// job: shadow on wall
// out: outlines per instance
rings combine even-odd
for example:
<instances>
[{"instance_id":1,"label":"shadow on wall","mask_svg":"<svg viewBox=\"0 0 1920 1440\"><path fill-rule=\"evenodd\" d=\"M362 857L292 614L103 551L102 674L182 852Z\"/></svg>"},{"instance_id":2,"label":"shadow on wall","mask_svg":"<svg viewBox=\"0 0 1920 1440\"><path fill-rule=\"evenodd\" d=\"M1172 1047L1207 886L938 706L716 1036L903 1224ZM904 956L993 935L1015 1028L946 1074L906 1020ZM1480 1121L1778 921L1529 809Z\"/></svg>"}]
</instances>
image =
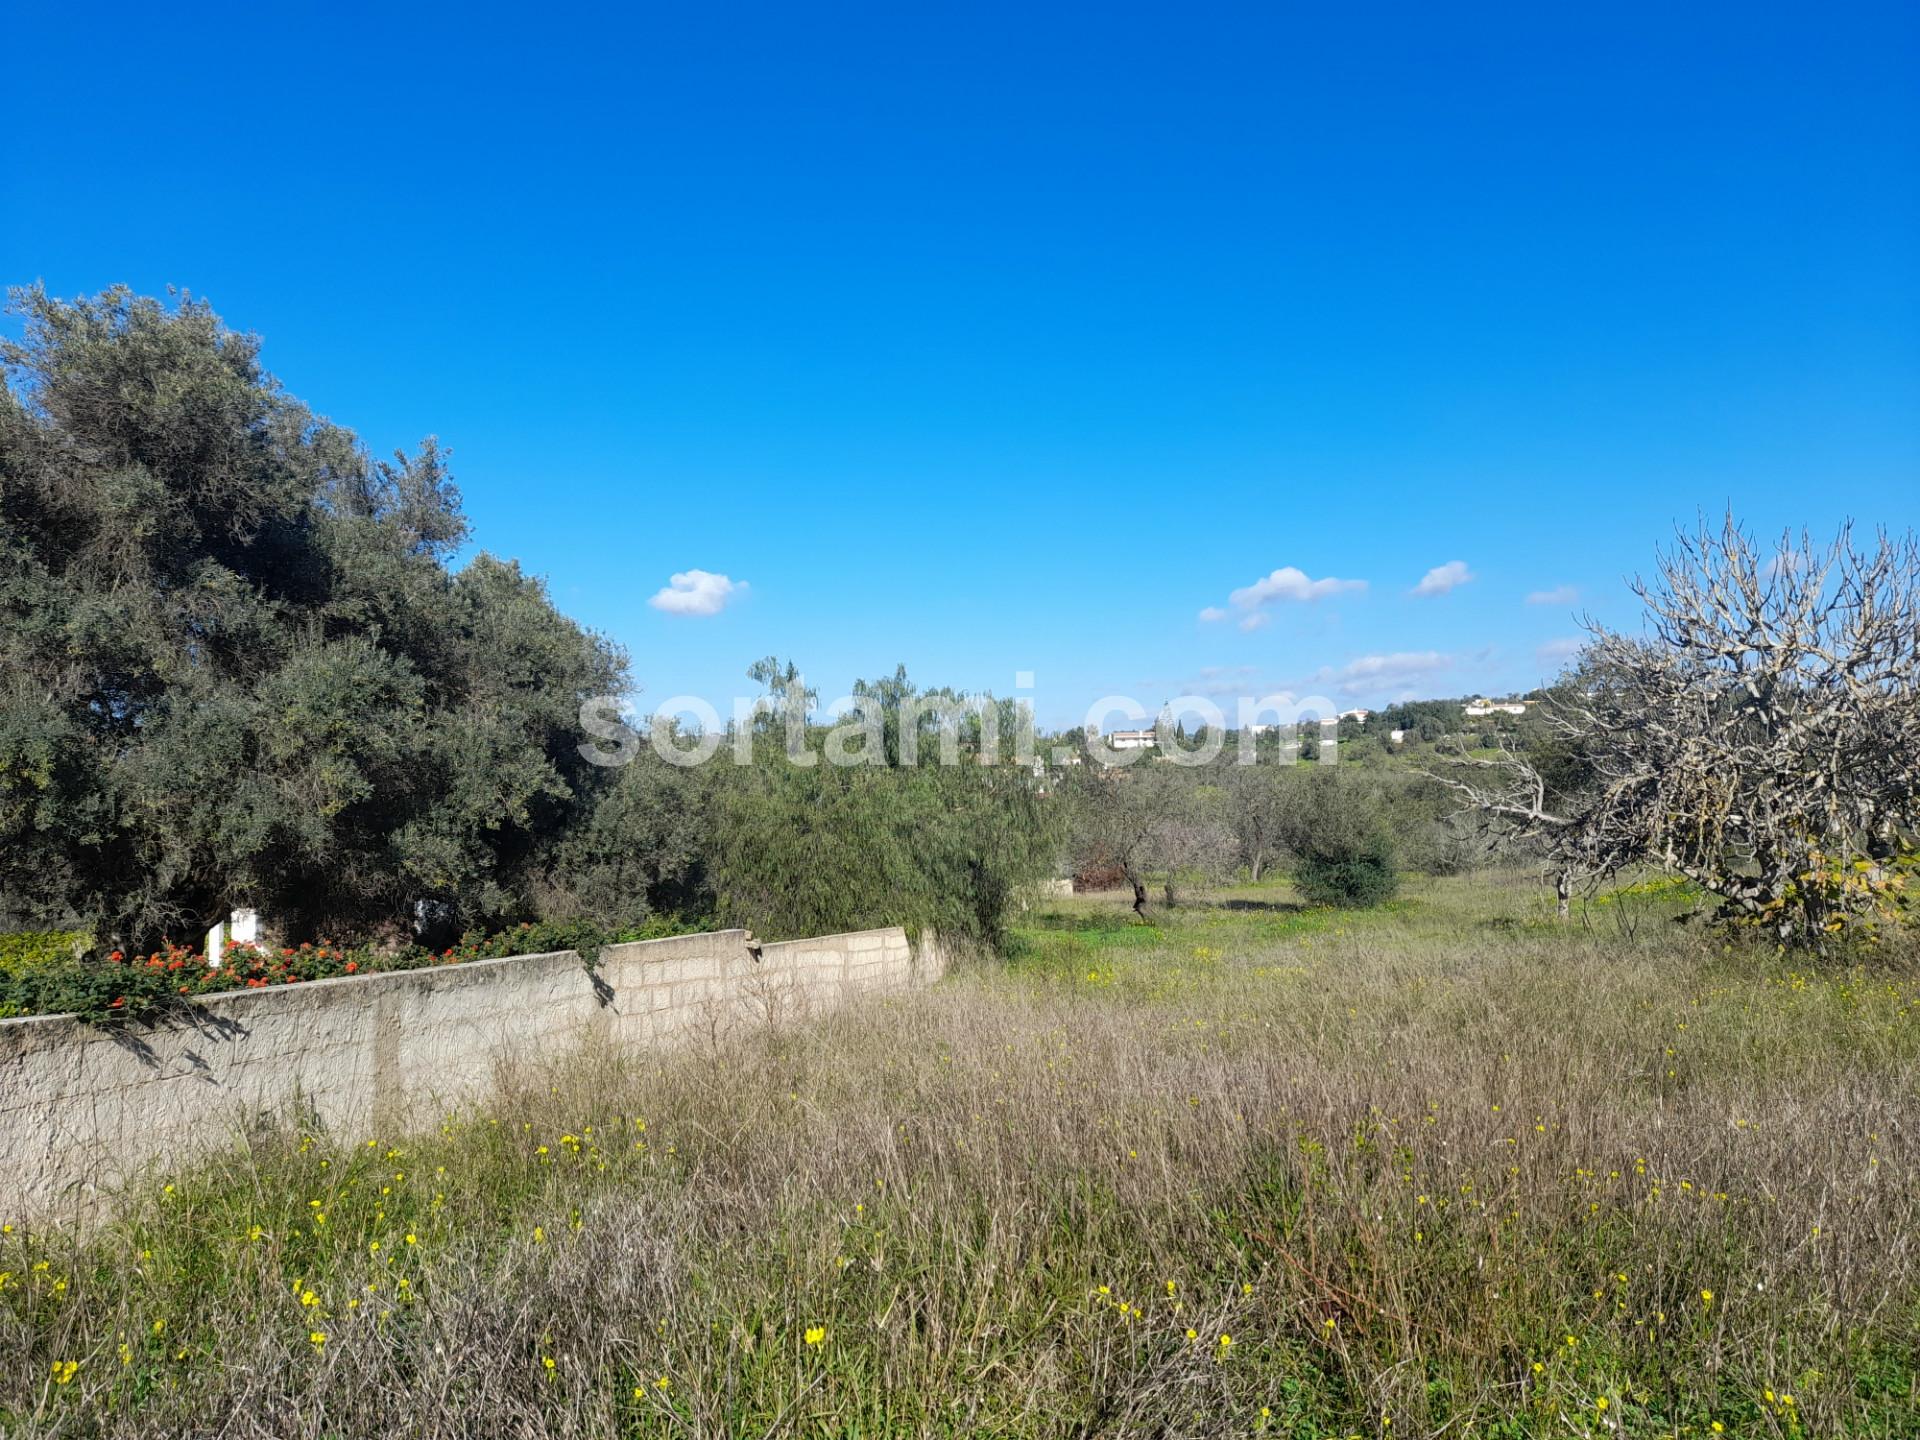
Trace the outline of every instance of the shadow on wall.
<instances>
[{"instance_id":1,"label":"shadow on wall","mask_svg":"<svg viewBox=\"0 0 1920 1440\"><path fill-rule=\"evenodd\" d=\"M948 970L949 951L930 933L913 945L899 927L760 945L741 929L608 946L592 971L571 951L220 994L153 1027L96 1026L63 1015L0 1021L0 1153L11 1162L0 1180L0 1215L85 1222L104 1198L163 1158L172 1163L226 1144L292 1104L315 1125L350 1134L405 1130L488 1092L503 1065L552 1057L590 1041L632 1050L716 1037L741 1028L794 1023L867 996L905 991L935 981Z\"/></svg>"}]
</instances>

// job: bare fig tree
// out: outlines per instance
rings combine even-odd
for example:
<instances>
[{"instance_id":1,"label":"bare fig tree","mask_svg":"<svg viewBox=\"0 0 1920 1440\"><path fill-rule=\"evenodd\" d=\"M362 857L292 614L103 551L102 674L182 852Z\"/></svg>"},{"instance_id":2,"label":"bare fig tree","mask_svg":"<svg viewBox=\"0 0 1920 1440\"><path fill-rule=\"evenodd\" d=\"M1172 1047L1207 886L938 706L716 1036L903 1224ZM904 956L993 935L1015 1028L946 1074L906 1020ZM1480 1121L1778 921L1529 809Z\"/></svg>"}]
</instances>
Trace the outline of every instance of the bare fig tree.
<instances>
[{"instance_id":1,"label":"bare fig tree","mask_svg":"<svg viewBox=\"0 0 1920 1440\"><path fill-rule=\"evenodd\" d=\"M1886 903L1890 862L1912 846L1920 823L1920 553L1911 534L1859 545L1849 526L1824 551L1788 536L1767 556L1730 517L1717 532L1705 526L1660 556L1655 576L1632 587L1646 607L1646 633L1634 638L1591 626L1592 641L1546 703L1547 721L1574 781L1556 783L1532 757L1452 758L1428 773L1492 823L1542 843L1558 878L1563 915L1577 877L1601 878L1634 864L1654 864L1692 880L1717 900L1722 917L1768 925L1784 942L1813 943Z\"/></svg>"}]
</instances>

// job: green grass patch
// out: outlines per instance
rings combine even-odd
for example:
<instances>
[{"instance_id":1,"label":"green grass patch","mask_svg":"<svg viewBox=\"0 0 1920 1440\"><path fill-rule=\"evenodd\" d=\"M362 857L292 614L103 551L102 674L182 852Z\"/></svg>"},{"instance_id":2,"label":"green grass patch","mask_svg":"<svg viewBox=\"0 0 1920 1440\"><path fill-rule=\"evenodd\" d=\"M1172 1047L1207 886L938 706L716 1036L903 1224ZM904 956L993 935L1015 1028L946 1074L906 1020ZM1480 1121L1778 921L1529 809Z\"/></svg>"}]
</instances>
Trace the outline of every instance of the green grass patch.
<instances>
[{"instance_id":1,"label":"green grass patch","mask_svg":"<svg viewBox=\"0 0 1920 1440\"><path fill-rule=\"evenodd\" d=\"M1920 1351L1920 1141L1909 1124L1920 1071L1920 995L1900 963L1806 967L1672 925L1555 924L1550 893L1512 876L1490 882L1416 880L1380 911L1304 909L1283 885L1230 889L1137 922L1123 896L1074 897L1025 916L1006 967L972 967L931 991L666 1055L573 1054L505 1075L499 1095L412 1135L362 1138L290 1123L176 1175L145 1178L87 1235L15 1225L0 1238L0 1425L29 1433L376 1433L401 1407L418 1435L1188 1436L1920 1436L1913 1356Z\"/></svg>"}]
</instances>

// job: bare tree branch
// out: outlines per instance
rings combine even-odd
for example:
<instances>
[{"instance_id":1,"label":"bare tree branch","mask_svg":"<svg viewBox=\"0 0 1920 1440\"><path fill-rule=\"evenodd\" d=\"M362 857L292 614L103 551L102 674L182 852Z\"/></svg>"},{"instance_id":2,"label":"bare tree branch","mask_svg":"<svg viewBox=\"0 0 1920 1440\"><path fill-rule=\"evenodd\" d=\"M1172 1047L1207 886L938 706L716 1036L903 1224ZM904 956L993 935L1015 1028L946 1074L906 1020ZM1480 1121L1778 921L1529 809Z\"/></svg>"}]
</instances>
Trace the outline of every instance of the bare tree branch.
<instances>
[{"instance_id":1,"label":"bare tree branch","mask_svg":"<svg viewBox=\"0 0 1920 1440\"><path fill-rule=\"evenodd\" d=\"M1858 546L1850 526L1822 550L1806 535L1786 535L1766 557L1730 516L1717 531L1704 526L1660 555L1654 577L1633 584L1648 617L1642 638L1597 628L1574 673L1546 705L1548 723L1584 767L1580 792L1559 798L1531 761L1510 753L1492 760L1455 756L1427 773L1475 811L1521 835L1542 835L1561 872L1564 901L1567 872L1602 874L1642 860L1690 878L1718 899L1723 914L1767 923L1784 939L1812 942L1874 907L1878 867L1912 842L1920 819L1920 556L1913 537L1879 533L1871 549Z\"/></svg>"}]
</instances>

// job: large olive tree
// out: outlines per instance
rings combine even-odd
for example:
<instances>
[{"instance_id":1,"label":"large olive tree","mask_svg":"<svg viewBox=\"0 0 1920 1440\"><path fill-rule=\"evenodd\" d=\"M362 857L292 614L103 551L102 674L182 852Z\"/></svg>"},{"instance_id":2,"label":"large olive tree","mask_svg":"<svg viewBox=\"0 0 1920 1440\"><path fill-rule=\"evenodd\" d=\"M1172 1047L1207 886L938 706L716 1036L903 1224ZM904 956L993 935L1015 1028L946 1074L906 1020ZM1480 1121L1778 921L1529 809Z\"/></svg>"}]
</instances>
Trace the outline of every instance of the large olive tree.
<instances>
[{"instance_id":1,"label":"large olive tree","mask_svg":"<svg viewBox=\"0 0 1920 1440\"><path fill-rule=\"evenodd\" d=\"M184 297L172 306L117 290L67 303L34 289L14 293L23 338L0 346L7 386L0 398L0 923L84 922L125 943L193 934L235 903L255 903L294 932L364 933L405 924L418 900L440 901L463 923L523 915L555 871L555 848L609 780L577 752L580 698L623 688L624 658L554 610L539 581L488 555L450 568L467 528L435 443L389 462L372 458L351 434L293 401L261 366L256 338L227 329L205 303Z\"/></svg>"}]
</instances>

